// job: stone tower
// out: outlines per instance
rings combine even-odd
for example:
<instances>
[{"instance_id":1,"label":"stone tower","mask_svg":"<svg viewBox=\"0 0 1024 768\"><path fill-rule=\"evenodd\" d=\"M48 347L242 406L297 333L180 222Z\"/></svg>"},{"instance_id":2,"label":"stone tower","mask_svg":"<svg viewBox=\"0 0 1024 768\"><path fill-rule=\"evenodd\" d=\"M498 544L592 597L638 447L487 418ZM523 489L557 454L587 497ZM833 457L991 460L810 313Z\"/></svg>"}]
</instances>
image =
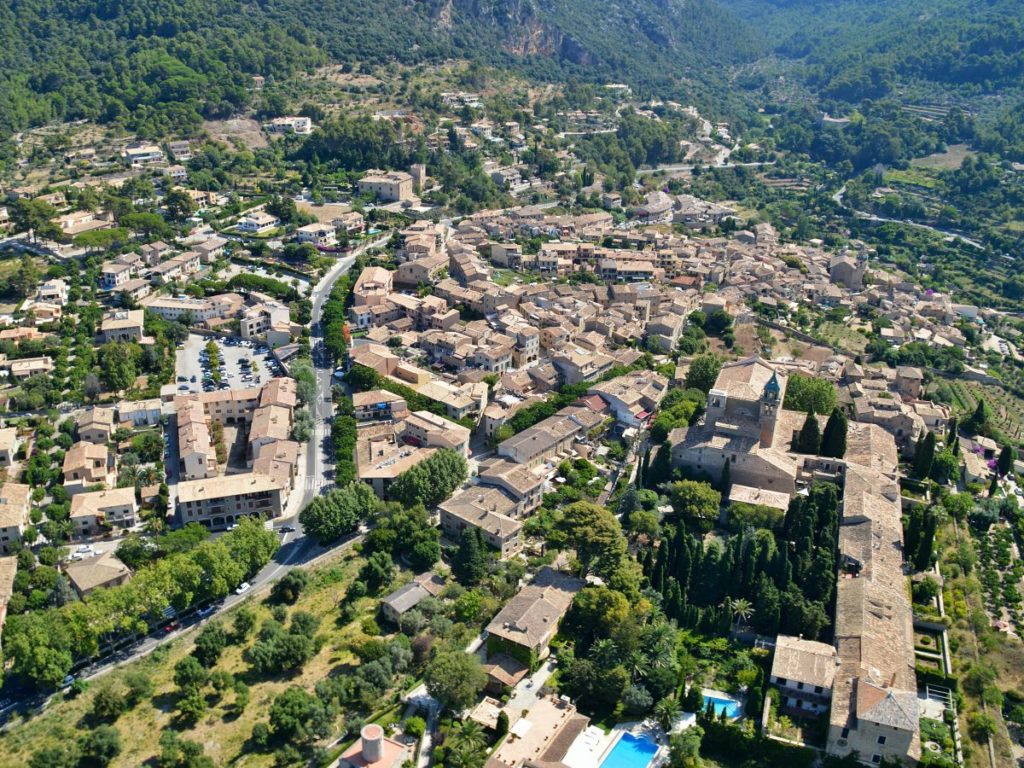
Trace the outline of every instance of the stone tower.
<instances>
[{"instance_id":1,"label":"stone tower","mask_svg":"<svg viewBox=\"0 0 1024 768\"><path fill-rule=\"evenodd\" d=\"M763 447L772 447L775 434L779 408L781 407L781 386L777 376L777 372L773 371L772 376L765 386L761 395L759 412L760 442Z\"/></svg>"}]
</instances>

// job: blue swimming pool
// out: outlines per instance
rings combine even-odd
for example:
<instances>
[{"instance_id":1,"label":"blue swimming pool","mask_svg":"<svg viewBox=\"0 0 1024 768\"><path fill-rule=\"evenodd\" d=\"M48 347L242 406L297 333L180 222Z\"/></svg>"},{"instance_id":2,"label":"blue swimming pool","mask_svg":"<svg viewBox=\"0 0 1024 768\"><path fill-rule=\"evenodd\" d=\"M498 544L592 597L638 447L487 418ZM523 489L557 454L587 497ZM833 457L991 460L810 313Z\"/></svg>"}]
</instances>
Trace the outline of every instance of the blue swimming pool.
<instances>
[{"instance_id":1,"label":"blue swimming pool","mask_svg":"<svg viewBox=\"0 0 1024 768\"><path fill-rule=\"evenodd\" d=\"M658 746L650 739L646 737L640 737L625 732L602 762L599 768L647 768L658 751Z\"/></svg>"},{"instance_id":2,"label":"blue swimming pool","mask_svg":"<svg viewBox=\"0 0 1024 768\"><path fill-rule=\"evenodd\" d=\"M714 712L717 717L724 711L729 719L739 718L742 713L742 707L739 702L731 699L722 698L705 694L703 697L705 710L706 710L709 702L713 702Z\"/></svg>"}]
</instances>

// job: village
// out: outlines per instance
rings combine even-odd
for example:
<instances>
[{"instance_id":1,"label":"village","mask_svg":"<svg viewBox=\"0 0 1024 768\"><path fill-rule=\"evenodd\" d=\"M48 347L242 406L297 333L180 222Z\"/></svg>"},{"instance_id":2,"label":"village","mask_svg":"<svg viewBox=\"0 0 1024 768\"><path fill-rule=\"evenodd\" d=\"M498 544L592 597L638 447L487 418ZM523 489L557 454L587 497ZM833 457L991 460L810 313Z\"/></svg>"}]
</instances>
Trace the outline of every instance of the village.
<instances>
[{"instance_id":1,"label":"village","mask_svg":"<svg viewBox=\"0 0 1024 768\"><path fill-rule=\"evenodd\" d=\"M90 173L86 181L5 189L10 269L0 311L0 636L19 695L77 693L118 654L134 660L138 632L152 648L190 643L285 580L341 557L351 591L325 610L351 609L363 645L333 638L360 658L345 674L413 651L424 636L448 649L390 665L374 697L334 692L331 714L345 711L345 731L323 735L333 765L384 768L454 761L458 745L484 755L486 768L662 766L687 738L762 738L774 747L881 764L963 765L953 662L938 521L993 518L973 535L986 552L1013 526L1021 502L1018 410L989 369L993 358L1020 359L1005 313L922 287L886 264L868 242L797 242L726 204L671 190L661 175L616 191L589 178L587 205L567 205L558 187L588 163L565 149L560 178L543 178L526 159L529 129L517 122L457 117L482 106L477 93L444 92L452 123L427 135L439 152L492 148L481 170L506 205L454 211L429 162L363 170L329 202L299 189L210 191L190 184L205 148L185 140L78 146L58 162ZM263 535L266 552L230 578L159 594L85 645L61 647L62 663L44 672L27 655L32 624L125 594L162 560L198 550L163 550L167 536L188 531L216 548ZM696 131L679 151L685 164L726 164L735 145L728 129L679 108ZM615 658L615 642L651 660L661 630L684 633L689 670L675 657L668 682ZM987 622L1008 638L1024 632L1019 603L1000 607L998 594L1020 578L1008 562L987 587ZM560 114L561 137L614 131L617 110ZM318 134L310 117L285 115L260 126L269 141L303 141ZM720 651L699 650L695 635L718 638L753 671L735 671ZM644 638L624 638L610 615L643 627ZM696 563L721 577L713 588L700 580ZM403 716L372 718L385 700ZM11 718L22 702L11 699L0 713ZM622 683L603 693L600 673Z\"/></svg>"}]
</instances>

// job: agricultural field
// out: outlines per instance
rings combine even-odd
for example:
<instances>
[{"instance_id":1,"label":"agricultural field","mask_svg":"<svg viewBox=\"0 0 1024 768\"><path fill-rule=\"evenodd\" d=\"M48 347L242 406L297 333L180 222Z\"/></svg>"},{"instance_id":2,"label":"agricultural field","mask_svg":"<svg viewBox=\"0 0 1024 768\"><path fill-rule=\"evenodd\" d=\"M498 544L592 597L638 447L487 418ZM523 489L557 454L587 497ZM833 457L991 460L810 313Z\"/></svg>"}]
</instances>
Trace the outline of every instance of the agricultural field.
<instances>
[{"instance_id":1,"label":"agricultural field","mask_svg":"<svg viewBox=\"0 0 1024 768\"><path fill-rule=\"evenodd\" d=\"M912 160L910 166L919 168L943 170L950 170L959 168L966 157L974 155L965 144L949 145L946 152L934 154Z\"/></svg>"}]
</instances>

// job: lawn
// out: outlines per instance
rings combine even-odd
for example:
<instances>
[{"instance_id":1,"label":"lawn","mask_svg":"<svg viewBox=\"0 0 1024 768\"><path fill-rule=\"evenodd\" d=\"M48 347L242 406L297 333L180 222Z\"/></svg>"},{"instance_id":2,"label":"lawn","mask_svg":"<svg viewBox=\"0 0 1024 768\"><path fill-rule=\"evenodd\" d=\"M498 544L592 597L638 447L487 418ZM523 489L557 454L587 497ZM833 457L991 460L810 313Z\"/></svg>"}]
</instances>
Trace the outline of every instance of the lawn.
<instances>
[{"instance_id":1,"label":"lawn","mask_svg":"<svg viewBox=\"0 0 1024 768\"><path fill-rule=\"evenodd\" d=\"M362 629L362 620L376 612L377 598L366 597L359 600L356 618L345 626L336 625L337 605L363 561L351 551L312 571L309 585L289 612L308 611L321 619L319 634L325 639L320 650L296 675L266 678L253 675L243 657L243 646L228 646L214 669L232 673L249 684L251 699L242 717L230 715L233 696L229 691L220 702L212 701L206 714L192 727L180 728L181 737L201 743L215 765L272 766L274 759L271 753L241 752L255 722L266 722L270 706L275 696L294 684L309 690L338 667L359 662L350 649L367 638ZM24 720L0 736L0 768L14 768L26 765L31 754L40 748L75 739L86 727L96 724L89 714L95 691L105 684L122 681L129 671L146 670L154 684L154 695L119 717L115 724L121 736L122 752L110 765L114 768L127 768L142 765L159 753L159 733L175 722L176 695L172 667L194 648L195 631L164 646L148 658L129 665L91 683L89 689L76 698L57 701L41 715ZM257 612L257 626L272 615L269 607L260 600L253 599L245 602ZM218 620L230 628L234 609Z\"/></svg>"}]
</instances>

